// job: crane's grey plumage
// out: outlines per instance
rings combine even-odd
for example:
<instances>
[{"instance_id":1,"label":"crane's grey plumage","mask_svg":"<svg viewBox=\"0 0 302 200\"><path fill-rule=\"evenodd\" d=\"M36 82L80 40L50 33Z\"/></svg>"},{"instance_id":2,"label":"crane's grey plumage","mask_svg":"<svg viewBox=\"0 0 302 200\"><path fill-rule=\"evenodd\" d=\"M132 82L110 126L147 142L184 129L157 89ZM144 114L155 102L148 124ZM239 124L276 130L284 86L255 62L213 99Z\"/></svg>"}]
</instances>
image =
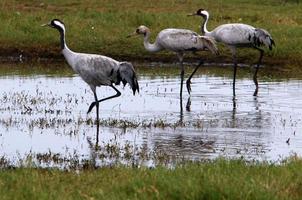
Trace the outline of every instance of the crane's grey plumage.
<instances>
[{"instance_id":1,"label":"crane's grey plumage","mask_svg":"<svg viewBox=\"0 0 302 200\"><path fill-rule=\"evenodd\" d=\"M260 47L264 45L271 50L275 44L274 40L271 36L266 30L254 27L246 24L236 23L224 24L217 27L214 30L210 31L207 30L207 25L209 18L209 14L205 9L200 9L195 13L189 15L193 15L202 16L205 20L202 22L201 31L203 35L212 37L218 42L223 43L229 47L232 53L234 64L233 89L233 94L235 97L235 84L237 67L236 48L239 47L245 47L257 49L260 53L260 55L256 68L253 79L256 86L256 89L253 96L256 96L258 92L258 87L257 74L263 55L264 51Z\"/></svg>"},{"instance_id":2,"label":"crane's grey plumage","mask_svg":"<svg viewBox=\"0 0 302 200\"><path fill-rule=\"evenodd\" d=\"M50 23L44 25L57 29L60 33L61 47L62 52L67 62L72 68L75 72L79 74L82 79L89 85L92 90L94 94L95 100L90 106L88 110L88 114L94 106L96 106L97 122L99 122L99 102L103 101L120 96L121 95L120 91L115 88L113 84L117 85L121 82L125 85L128 83L132 89L133 93L139 92L139 86L137 80L136 74L133 67L131 63L127 62L120 62L113 59L109 57L101 55L81 53L77 53L70 50L66 44L65 39L65 27L63 22L57 19L53 19ZM109 86L113 88L116 92L116 94L112 96L99 100L98 100L96 92L96 86Z\"/></svg>"},{"instance_id":3,"label":"crane's grey plumage","mask_svg":"<svg viewBox=\"0 0 302 200\"><path fill-rule=\"evenodd\" d=\"M142 25L137 28L136 32L131 35L140 34L144 36L144 46L147 51L152 52L157 52L165 49L171 51L176 52L177 56L178 56L181 67L181 78L180 97L182 97L182 89L184 74L183 59L184 53L188 51L193 52L204 50L209 50L213 53L218 54L218 50L215 43L215 40L210 37L197 35L199 34L190 30L182 29L172 29L174 28L165 29L159 32L155 41L152 45L149 41L150 35L151 33L149 28ZM190 81L192 77L202 63L201 61L200 63L195 69L187 81L187 88L189 94L191 90Z\"/></svg>"}]
</instances>

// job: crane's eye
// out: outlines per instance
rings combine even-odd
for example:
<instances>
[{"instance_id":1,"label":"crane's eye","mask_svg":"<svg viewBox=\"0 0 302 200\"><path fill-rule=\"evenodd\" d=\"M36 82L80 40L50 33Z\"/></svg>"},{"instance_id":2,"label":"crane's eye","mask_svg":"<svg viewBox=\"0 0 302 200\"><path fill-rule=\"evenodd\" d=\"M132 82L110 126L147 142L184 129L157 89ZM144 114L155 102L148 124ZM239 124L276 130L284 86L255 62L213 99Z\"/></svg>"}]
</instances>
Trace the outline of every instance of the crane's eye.
<instances>
[{"instance_id":1,"label":"crane's eye","mask_svg":"<svg viewBox=\"0 0 302 200\"><path fill-rule=\"evenodd\" d=\"M139 29L136 29L136 33L139 33L140 32Z\"/></svg>"}]
</instances>

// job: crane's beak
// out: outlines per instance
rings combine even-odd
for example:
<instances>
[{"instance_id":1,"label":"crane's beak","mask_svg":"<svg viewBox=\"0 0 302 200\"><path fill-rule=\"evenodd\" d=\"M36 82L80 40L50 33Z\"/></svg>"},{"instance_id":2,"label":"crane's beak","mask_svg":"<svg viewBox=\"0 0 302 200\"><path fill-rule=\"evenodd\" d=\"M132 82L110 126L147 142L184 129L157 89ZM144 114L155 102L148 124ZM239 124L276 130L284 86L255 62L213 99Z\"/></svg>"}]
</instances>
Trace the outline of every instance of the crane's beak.
<instances>
[{"instance_id":1,"label":"crane's beak","mask_svg":"<svg viewBox=\"0 0 302 200\"><path fill-rule=\"evenodd\" d=\"M134 36L138 36L139 35L135 32L132 33L128 35L127 34L127 38L134 37Z\"/></svg>"},{"instance_id":2,"label":"crane's beak","mask_svg":"<svg viewBox=\"0 0 302 200\"><path fill-rule=\"evenodd\" d=\"M189 13L191 14L187 14L187 16L196 16L198 14L194 13Z\"/></svg>"},{"instance_id":3,"label":"crane's beak","mask_svg":"<svg viewBox=\"0 0 302 200\"><path fill-rule=\"evenodd\" d=\"M42 24L41 27L46 27L44 26L52 27L50 23L45 23L47 24Z\"/></svg>"}]
</instances>

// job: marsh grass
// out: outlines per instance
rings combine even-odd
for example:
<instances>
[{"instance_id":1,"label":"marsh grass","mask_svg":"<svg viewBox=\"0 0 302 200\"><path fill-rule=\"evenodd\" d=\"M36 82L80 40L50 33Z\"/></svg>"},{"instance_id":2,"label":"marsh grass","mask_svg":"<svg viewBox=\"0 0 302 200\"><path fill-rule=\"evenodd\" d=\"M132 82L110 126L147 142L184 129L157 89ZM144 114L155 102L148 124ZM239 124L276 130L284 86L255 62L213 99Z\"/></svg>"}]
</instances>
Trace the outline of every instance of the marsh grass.
<instances>
[{"instance_id":1,"label":"marsh grass","mask_svg":"<svg viewBox=\"0 0 302 200\"><path fill-rule=\"evenodd\" d=\"M108 167L95 170L90 169L82 171L66 171L43 169L31 169L27 168L11 169L2 170L0 174L0 194L2 199L298 199L302 196L301 181L302 179L300 171L302 164L301 160L293 158L280 164L260 163L247 163L241 160L233 160L229 161L221 159L213 161L198 163L187 162L172 169L161 167L153 169L145 168L130 168L121 166L113 168Z\"/></svg>"},{"instance_id":2,"label":"marsh grass","mask_svg":"<svg viewBox=\"0 0 302 200\"><path fill-rule=\"evenodd\" d=\"M49 21L54 18L62 19L65 23L67 28L67 40L70 47L77 51L96 53L141 59L156 57L172 57L170 53L164 52L157 54L150 54L143 49L142 38L135 38L127 39L126 36L142 24L149 26L152 31L152 41L161 29L170 27L191 29L198 32L201 21L200 17L186 17L187 14L195 11L199 8L205 8L210 12L211 16L209 23L209 30L220 24L232 22L246 23L267 29L273 36L277 45L274 51L267 53L264 62L273 63L299 63L301 59L302 35L301 23L302 24L301 4L275 0L261 1L257 0L253 1L232 0L222 1L180 1L176 0L160 1L141 1L137 0L127 1L111 1L107 0L101 1L43 1L13 1L3 0L0 5L0 20L2 27L0 34L0 42L3 55L6 49L15 50L26 55L51 57L59 55L59 36L55 30L43 28L40 25ZM243 58L255 62L254 56L259 56L253 51L245 50L239 52ZM227 49L223 49L220 59L229 57L230 53ZM206 53L204 57L214 61L215 57Z\"/></svg>"}]
</instances>

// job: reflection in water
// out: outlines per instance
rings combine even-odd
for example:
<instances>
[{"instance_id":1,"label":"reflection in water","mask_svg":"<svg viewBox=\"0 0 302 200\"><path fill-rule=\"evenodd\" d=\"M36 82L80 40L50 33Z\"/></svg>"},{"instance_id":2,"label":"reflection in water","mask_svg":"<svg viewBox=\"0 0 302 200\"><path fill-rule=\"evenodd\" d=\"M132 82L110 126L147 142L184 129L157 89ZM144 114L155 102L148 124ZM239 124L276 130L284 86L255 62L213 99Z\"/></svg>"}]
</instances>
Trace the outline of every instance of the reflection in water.
<instances>
[{"instance_id":1,"label":"reflection in water","mask_svg":"<svg viewBox=\"0 0 302 200\"><path fill-rule=\"evenodd\" d=\"M190 112L191 110L191 101L190 97L189 97L186 104L186 111Z\"/></svg>"},{"instance_id":2,"label":"reflection in water","mask_svg":"<svg viewBox=\"0 0 302 200\"><path fill-rule=\"evenodd\" d=\"M180 117L179 122L182 123L183 121L183 107L182 96L180 99Z\"/></svg>"},{"instance_id":3,"label":"reflection in water","mask_svg":"<svg viewBox=\"0 0 302 200\"><path fill-rule=\"evenodd\" d=\"M237 104L236 103L237 100L235 96L234 95L232 99L233 105L233 113L235 113Z\"/></svg>"},{"instance_id":4,"label":"reflection in water","mask_svg":"<svg viewBox=\"0 0 302 200\"><path fill-rule=\"evenodd\" d=\"M100 123L94 123L94 114L86 114L87 107L92 100L89 87L76 76L49 77L44 75L34 76L19 76L11 75L0 77L1 84L7 86L0 88L0 157L5 157L17 166L17 160L26 159L28 154L36 155L39 161L46 163L48 158L53 160L42 166L60 166L69 163L80 163L94 167L116 163L155 165L161 162L170 164L179 159L187 159L198 160L215 158L219 156L234 157L243 157L247 159L267 160L277 160L294 152L301 155L302 151L302 116L302 94L296 92L302 89L301 81L297 80L278 82L268 82L260 85L261 89L259 95L254 97L250 94L254 87L253 82L248 79L238 79L237 83L238 87L236 99L231 94L231 79L200 74L194 77L191 95L183 95L185 102L179 99L179 77L177 72L174 77L170 74L161 76L156 67L156 76L145 75L140 70L140 79L141 91L139 96L132 96L131 91L127 88L122 92L122 96L109 102L103 102L100 106ZM109 96L113 92L109 89L101 87L98 93L102 96ZM186 103L184 111L182 103Z\"/></svg>"},{"instance_id":5,"label":"reflection in water","mask_svg":"<svg viewBox=\"0 0 302 200\"><path fill-rule=\"evenodd\" d=\"M232 112L232 121L233 119L232 125L233 123L232 128L235 128L236 124L235 120L236 122L236 111L237 107L236 100L237 102L236 96L233 96L232 99L233 106L231 107L233 107Z\"/></svg>"},{"instance_id":6,"label":"reflection in water","mask_svg":"<svg viewBox=\"0 0 302 200\"><path fill-rule=\"evenodd\" d=\"M258 93L258 80L257 82L256 86L257 85L253 94L253 96L257 97Z\"/></svg>"},{"instance_id":7,"label":"reflection in water","mask_svg":"<svg viewBox=\"0 0 302 200\"><path fill-rule=\"evenodd\" d=\"M255 95L253 99L254 101L254 106L256 111L258 111L260 107L258 100L258 97L256 96Z\"/></svg>"},{"instance_id":8,"label":"reflection in water","mask_svg":"<svg viewBox=\"0 0 302 200\"><path fill-rule=\"evenodd\" d=\"M96 129L96 144L95 145L97 149L99 142L99 131L100 125L99 120L97 120Z\"/></svg>"},{"instance_id":9,"label":"reflection in water","mask_svg":"<svg viewBox=\"0 0 302 200\"><path fill-rule=\"evenodd\" d=\"M183 111L183 103L181 98L180 101L180 117L179 122L182 123L183 121L184 114ZM190 96L189 96L186 103L186 111L189 112L191 111L191 103Z\"/></svg>"},{"instance_id":10,"label":"reflection in water","mask_svg":"<svg viewBox=\"0 0 302 200\"><path fill-rule=\"evenodd\" d=\"M91 138L87 138L88 148L89 146L90 154L89 159L88 159L90 163L89 167L96 168L97 168L97 157L98 153L97 153L99 148L98 141L98 134L97 137L95 145L91 140Z\"/></svg>"},{"instance_id":11,"label":"reflection in water","mask_svg":"<svg viewBox=\"0 0 302 200\"><path fill-rule=\"evenodd\" d=\"M89 159L89 167L96 168L98 167L97 160L98 162L98 157L100 148L99 143L99 137L100 131L99 133L100 128L100 124L98 119L95 126L96 130L95 141L95 143L93 143L92 139L89 137L86 138L90 152L89 155L90 155L88 161Z\"/></svg>"}]
</instances>

